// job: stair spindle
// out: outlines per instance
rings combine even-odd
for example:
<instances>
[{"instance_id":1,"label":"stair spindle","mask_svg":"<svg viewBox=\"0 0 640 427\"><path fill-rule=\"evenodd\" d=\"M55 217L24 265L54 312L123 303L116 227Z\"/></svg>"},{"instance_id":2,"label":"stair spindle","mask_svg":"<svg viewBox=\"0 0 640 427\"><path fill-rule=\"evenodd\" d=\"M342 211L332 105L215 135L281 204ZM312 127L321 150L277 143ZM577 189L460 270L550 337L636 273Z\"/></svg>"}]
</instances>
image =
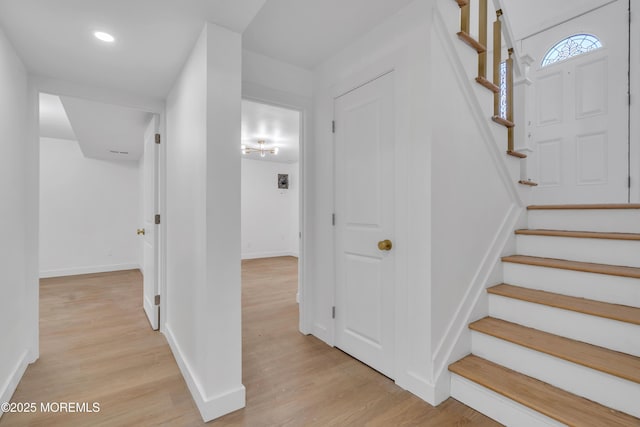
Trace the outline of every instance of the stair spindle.
<instances>
[{"instance_id":1,"label":"stair spindle","mask_svg":"<svg viewBox=\"0 0 640 427\"><path fill-rule=\"evenodd\" d=\"M495 86L500 87L501 83L500 73L501 61L502 39L502 25L499 17L503 14L501 9L496 12L496 20L493 25L493 82ZM500 92L494 93L494 116L500 116Z\"/></svg>"},{"instance_id":2,"label":"stair spindle","mask_svg":"<svg viewBox=\"0 0 640 427\"><path fill-rule=\"evenodd\" d=\"M470 30L470 0L465 5L460 7L461 13L461 32L464 33L469 34Z\"/></svg>"},{"instance_id":3,"label":"stair spindle","mask_svg":"<svg viewBox=\"0 0 640 427\"><path fill-rule=\"evenodd\" d=\"M508 48L508 58L506 61L506 79L507 101L507 116L506 118L509 123L514 123L513 93L513 88L514 84L513 79L513 58L512 56L514 52L514 48ZM513 126L508 128L508 153L514 152L514 130Z\"/></svg>"},{"instance_id":4,"label":"stair spindle","mask_svg":"<svg viewBox=\"0 0 640 427\"><path fill-rule=\"evenodd\" d=\"M487 38L488 30L487 32L488 14L488 0L480 0L479 5L479 41L483 46L487 46ZM478 54L478 78L481 79L486 80L487 68L487 52L485 51Z\"/></svg>"}]
</instances>

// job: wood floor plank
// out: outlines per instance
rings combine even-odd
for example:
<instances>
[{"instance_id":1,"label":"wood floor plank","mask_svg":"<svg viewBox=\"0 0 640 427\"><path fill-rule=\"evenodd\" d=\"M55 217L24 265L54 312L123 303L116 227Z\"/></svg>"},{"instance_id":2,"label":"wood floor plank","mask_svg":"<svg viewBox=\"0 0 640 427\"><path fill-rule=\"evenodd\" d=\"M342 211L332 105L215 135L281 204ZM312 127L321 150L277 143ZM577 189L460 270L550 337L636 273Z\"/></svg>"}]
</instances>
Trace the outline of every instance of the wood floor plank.
<instances>
[{"instance_id":1,"label":"wood floor plank","mask_svg":"<svg viewBox=\"0 0 640 427\"><path fill-rule=\"evenodd\" d=\"M469 324L471 330L483 333L537 351L625 379L640 384L640 358L630 355L552 334L503 320L490 317Z\"/></svg>"},{"instance_id":2,"label":"wood floor plank","mask_svg":"<svg viewBox=\"0 0 640 427\"><path fill-rule=\"evenodd\" d=\"M610 319L633 324L640 325L640 308L633 307L574 297L543 291L520 287L507 284L499 284L486 290L491 294L549 306L581 313Z\"/></svg>"},{"instance_id":3,"label":"wood floor plank","mask_svg":"<svg viewBox=\"0 0 640 427\"><path fill-rule=\"evenodd\" d=\"M594 426L623 427L640 426L640 419L619 412L537 380L473 355L469 355L449 367L450 371L479 384L493 391L569 426Z\"/></svg>"},{"instance_id":4,"label":"wood floor plank","mask_svg":"<svg viewBox=\"0 0 640 427\"><path fill-rule=\"evenodd\" d=\"M619 240L625 240L640 241L640 234L636 233L621 233L577 231L552 230L540 229L521 229L515 232L516 235L542 236L557 237L580 238L598 239Z\"/></svg>"},{"instance_id":5,"label":"wood floor plank","mask_svg":"<svg viewBox=\"0 0 640 427\"><path fill-rule=\"evenodd\" d=\"M142 308L142 277L138 271L120 272L41 280L41 357L35 364L30 365L12 400L16 402L88 401L101 403L101 412L92 414L64 413L6 414L0 418L0 427L45 426L250 426L315 426L344 425L499 426L495 422L451 398L436 408L397 386L392 381L337 349L331 347L312 336L304 336L298 331L297 278L297 259L290 257L242 261L243 341L243 382L247 391L247 407L205 425L202 420L163 335L151 330Z\"/></svg>"},{"instance_id":6,"label":"wood floor plank","mask_svg":"<svg viewBox=\"0 0 640 427\"><path fill-rule=\"evenodd\" d=\"M523 264L544 267L561 269L585 272L608 275L636 278L640 278L640 268L632 267L582 262L550 258L537 257L521 255L512 255L501 258L503 262Z\"/></svg>"}]
</instances>

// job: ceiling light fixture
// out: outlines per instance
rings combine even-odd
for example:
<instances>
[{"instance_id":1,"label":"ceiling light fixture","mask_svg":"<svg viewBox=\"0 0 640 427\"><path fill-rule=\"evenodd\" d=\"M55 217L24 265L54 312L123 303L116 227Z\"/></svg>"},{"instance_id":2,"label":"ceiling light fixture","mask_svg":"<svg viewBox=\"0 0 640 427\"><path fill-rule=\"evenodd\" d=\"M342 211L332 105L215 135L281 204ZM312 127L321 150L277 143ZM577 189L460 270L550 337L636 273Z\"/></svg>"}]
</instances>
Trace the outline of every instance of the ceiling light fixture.
<instances>
[{"instance_id":1,"label":"ceiling light fixture","mask_svg":"<svg viewBox=\"0 0 640 427\"><path fill-rule=\"evenodd\" d=\"M111 43L115 41L115 39L112 35L105 32L97 31L95 33L94 31L94 36L98 39L104 42Z\"/></svg>"},{"instance_id":2,"label":"ceiling light fixture","mask_svg":"<svg viewBox=\"0 0 640 427\"><path fill-rule=\"evenodd\" d=\"M241 145L242 154L246 155L253 153L259 153L261 157L265 157L267 153L277 155L279 151L279 147L267 148L265 147L266 141L264 140L258 140L258 147L250 147L245 144Z\"/></svg>"}]
</instances>

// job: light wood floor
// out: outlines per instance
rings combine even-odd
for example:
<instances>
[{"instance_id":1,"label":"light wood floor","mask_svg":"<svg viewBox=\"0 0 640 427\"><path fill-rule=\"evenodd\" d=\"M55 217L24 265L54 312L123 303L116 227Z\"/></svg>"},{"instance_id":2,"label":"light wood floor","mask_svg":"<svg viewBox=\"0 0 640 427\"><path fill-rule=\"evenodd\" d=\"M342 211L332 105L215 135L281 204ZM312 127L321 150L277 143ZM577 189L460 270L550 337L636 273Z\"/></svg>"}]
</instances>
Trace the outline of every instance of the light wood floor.
<instances>
[{"instance_id":1,"label":"light wood floor","mask_svg":"<svg viewBox=\"0 0 640 427\"><path fill-rule=\"evenodd\" d=\"M92 414L5 414L0 420L0 426L197 426L203 424L163 336L151 330L140 306L142 285L139 271L130 271L41 280L41 356L37 363L29 367L13 398L13 402L100 402L101 412ZM435 408L399 388L390 380L338 350L330 347L311 336L306 337L297 332L298 314L295 301L297 265L296 258L285 257L266 260L243 261L243 382L247 389L247 407L209 424L215 426L345 426L349 425L394 426L406 425L435 426L497 426L494 422L452 399Z\"/></svg>"}]
</instances>

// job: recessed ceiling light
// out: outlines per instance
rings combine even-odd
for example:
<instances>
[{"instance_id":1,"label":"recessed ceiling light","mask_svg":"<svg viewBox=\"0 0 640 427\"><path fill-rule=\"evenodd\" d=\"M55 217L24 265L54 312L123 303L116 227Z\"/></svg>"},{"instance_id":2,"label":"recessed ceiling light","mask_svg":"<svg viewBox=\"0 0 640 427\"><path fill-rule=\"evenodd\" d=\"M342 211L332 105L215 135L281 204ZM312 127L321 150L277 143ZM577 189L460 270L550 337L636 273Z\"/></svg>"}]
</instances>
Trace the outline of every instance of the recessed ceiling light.
<instances>
[{"instance_id":1,"label":"recessed ceiling light","mask_svg":"<svg viewBox=\"0 0 640 427\"><path fill-rule=\"evenodd\" d=\"M96 31L95 33L94 31L94 36L98 39L105 42L111 43L115 41L115 38L110 34L104 32Z\"/></svg>"}]
</instances>

